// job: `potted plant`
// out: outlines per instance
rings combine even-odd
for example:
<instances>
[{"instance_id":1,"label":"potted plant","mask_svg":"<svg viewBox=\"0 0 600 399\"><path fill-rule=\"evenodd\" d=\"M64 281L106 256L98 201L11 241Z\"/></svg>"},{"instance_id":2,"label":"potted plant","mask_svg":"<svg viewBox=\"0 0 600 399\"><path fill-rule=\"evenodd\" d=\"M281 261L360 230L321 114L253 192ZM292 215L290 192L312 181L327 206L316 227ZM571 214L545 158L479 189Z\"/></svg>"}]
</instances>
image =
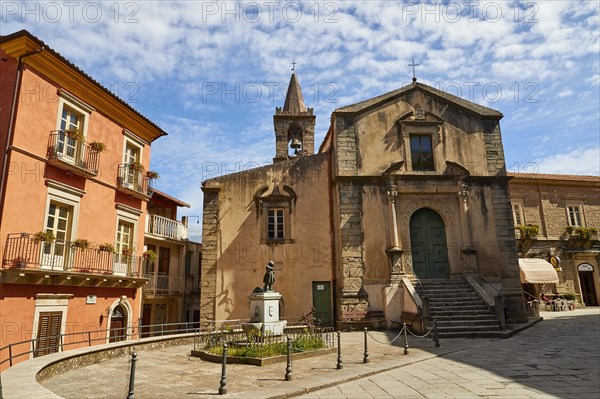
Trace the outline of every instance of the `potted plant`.
<instances>
[{"instance_id":1,"label":"potted plant","mask_svg":"<svg viewBox=\"0 0 600 399\"><path fill-rule=\"evenodd\" d=\"M75 239L71 244L71 248L74 249L86 249L88 248L90 243L89 242L87 239Z\"/></svg>"},{"instance_id":2,"label":"potted plant","mask_svg":"<svg viewBox=\"0 0 600 399\"><path fill-rule=\"evenodd\" d=\"M158 173L158 172L150 170L146 172L146 176L151 179L157 179L161 176Z\"/></svg>"},{"instance_id":3,"label":"potted plant","mask_svg":"<svg viewBox=\"0 0 600 399\"><path fill-rule=\"evenodd\" d=\"M152 264L156 262L157 258L157 254L153 251L152 250L148 250L143 253L143 257L150 263Z\"/></svg>"},{"instance_id":4,"label":"potted plant","mask_svg":"<svg viewBox=\"0 0 600 399\"><path fill-rule=\"evenodd\" d=\"M144 171L144 166L139 162L134 162L129 164L129 168L131 171L142 172Z\"/></svg>"},{"instance_id":5,"label":"potted plant","mask_svg":"<svg viewBox=\"0 0 600 399\"><path fill-rule=\"evenodd\" d=\"M108 243L103 243L98 246L98 250L100 251L114 253L115 248L114 247L112 244Z\"/></svg>"},{"instance_id":6,"label":"potted plant","mask_svg":"<svg viewBox=\"0 0 600 399\"><path fill-rule=\"evenodd\" d=\"M106 145L104 143L96 141L94 141L89 143L89 146L91 150L98 153L102 152L106 149Z\"/></svg>"},{"instance_id":7,"label":"potted plant","mask_svg":"<svg viewBox=\"0 0 600 399\"><path fill-rule=\"evenodd\" d=\"M566 226L564 232L563 239L568 240L568 245L574 248L582 248L587 249L594 245L598 240L597 233L598 235L598 230L595 228L580 227L572 226Z\"/></svg>"},{"instance_id":8,"label":"potted plant","mask_svg":"<svg viewBox=\"0 0 600 399\"><path fill-rule=\"evenodd\" d=\"M84 137L82 132L78 129L68 129L63 131L65 135L69 138L79 141L83 141L83 139Z\"/></svg>"},{"instance_id":9,"label":"potted plant","mask_svg":"<svg viewBox=\"0 0 600 399\"><path fill-rule=\"evenodd\" d=\"M538 225L530 224L526 224L528 225L518 225L514 227L520 232L520 236L519 239L522 240L536 240L539 233L540 229Z\"/></svg>"},{"instance_id":10,"label":"potted plant","mask_svg":"<svg viewBox=\"0 0 600 399\"><path fill-rule=\"evenodd\" d=\"M124 256L132 256L133 252L133 249L129 248L124 248L123 250L122 248L121 254Z\"/></svg>"},{"instance_id":11,"label":"potted plant","mask_svg":"<svg viewBox=\"0 0 600 399\"><path fill-rule=\"evenodd\" d=\"M54 242L55 238L54 233L50 231L48 232L40 231L36 233L35 233L33 238L34 242L38 243L41 242L46 242L50 243Z\"/></svg>"}]
</instances>

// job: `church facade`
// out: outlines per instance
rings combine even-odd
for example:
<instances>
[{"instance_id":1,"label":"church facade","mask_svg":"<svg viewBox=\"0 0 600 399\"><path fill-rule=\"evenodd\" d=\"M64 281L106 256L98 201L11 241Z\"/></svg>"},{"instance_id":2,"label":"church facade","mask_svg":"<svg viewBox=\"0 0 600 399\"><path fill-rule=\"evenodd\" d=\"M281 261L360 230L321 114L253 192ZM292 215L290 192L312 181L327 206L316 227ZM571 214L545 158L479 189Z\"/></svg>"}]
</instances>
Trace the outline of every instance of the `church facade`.
<instances>
[{"instance_id":1,"label":"church facade","mask_svg":"<svg viewBox=\"0 0 600 399\"><path fill-rule=\"evenodd\" d=\"M325 139L315 154L313 109L305 107L298 79L293 73L283 108L277 108L274 117L275 155L273 164L204 181L203 260L201 274L201 320L248 319L248 296L260 282L268 260L275 261L275 290L282 294L281 317L295 320L315 309L315 316L322 324L342 327L359 315L379 312L388 322L401 320L404 312L422 314L422 303L415 289L425 281L454 280L469 277L487 299L498 297L510 322L523 322L526 315L520 280L509 190L500 131L501 112L472 103L417 82L380 96L335 110Z\"/></svg>"}]
</instances>

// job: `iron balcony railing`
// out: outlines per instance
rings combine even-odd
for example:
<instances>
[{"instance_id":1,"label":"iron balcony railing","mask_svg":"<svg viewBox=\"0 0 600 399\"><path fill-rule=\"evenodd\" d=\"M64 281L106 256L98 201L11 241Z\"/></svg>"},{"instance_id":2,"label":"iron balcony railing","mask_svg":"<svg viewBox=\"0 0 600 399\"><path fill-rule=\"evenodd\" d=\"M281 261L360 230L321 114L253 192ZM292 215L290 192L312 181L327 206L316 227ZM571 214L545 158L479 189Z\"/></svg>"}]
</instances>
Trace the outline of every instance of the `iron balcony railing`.
<instances>
[{"instance_id":1,"label":"iron balcony railing","mask_svg":"<svg viewBox=\"0 0 600 399\"><path fill-rule=\"evenodd\" d=\"M80 273L134 277L139 277L143 258L131 255L102 251L90 244L85 248L80 247L74 242L56 240L52 242L39 241L32 233L8 234L3 256L2 269L48 270Z\"/></svg>"},{"instance_id":2,"label":"iron balcony railing","mask_svg":"<svg viewBox=\"0 0 600 399\"><path fill-rule=\"evenodd\" d=\"M185 285L185 278L178 276L170 276L164 273L147 273L143 276L149 279L148 284L144 288L144 293L158 295L178 295L184 293Z\"/></svg>"},{"instance_id":3,"label":"iron balcony railing","mask_svg":"<svg viewBox=\"0 0 600 399\"><path fill-rule=\"evenodd\" d=\"M117 184L119 188L123 188L146 197L150 197L152 194L152 179L147 176L143 169L139 169L138 164L128 164L119 164L118 169Z\"/></svg>"},{"instance_id":4,"label":"iron balcony railing","mask_svg":"<svg viewBox=\"0 0 600 399\"><path fill-rule=\"evenodd\" d=\"M48 160L55 160L70 168L68 169L76 168L84 172L96 176L98 172L100 152L93 146L65 131L62 130L50 131L49 142L47 152L47 156Z\"/></svg>"},{"instance_id":5,"label":"iron balcony railing","mask_svg":"<svg viewBox=\"0 0 600 399\"><path fill-rule=\"evenodd\" d=\"M149 214L146 219L146 233L166 238L177 240L184 240L188 239L188 229L182 222L157 215Z\"/></svg>"}]
</instances>

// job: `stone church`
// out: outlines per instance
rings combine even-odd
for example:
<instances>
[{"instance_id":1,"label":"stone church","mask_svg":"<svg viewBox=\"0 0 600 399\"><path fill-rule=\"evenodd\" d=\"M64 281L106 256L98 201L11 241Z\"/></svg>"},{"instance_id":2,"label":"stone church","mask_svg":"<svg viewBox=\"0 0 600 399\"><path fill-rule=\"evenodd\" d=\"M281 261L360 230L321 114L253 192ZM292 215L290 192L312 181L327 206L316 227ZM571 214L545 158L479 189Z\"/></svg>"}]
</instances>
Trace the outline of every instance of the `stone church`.
<instances>
[{"instance_id":1,"label":"stone church","mask_svg":"<svg viewBox=\"0 0 600 399\"><path fill-rule=\"evenodd\" d=\"M273 116L275 135L275 157L269 165L204 181L203 260L201 271L201 320L248 319L248 295L261 283L267 261L275 261L275 290L281 293L280 317L295 321L312 311L319 323L345 328L355 322L376 319L391 328L394 322L430 318L436 311L433 298L445 288L451 297L462 297L467 309L472 303L482 304L493 326L527 319L521 288L508 183L500 129L502 113L440 91L413 79L412 84L379 96L334 110L328 132L317 150L314 141L315 116L312 108L306 108L296 74L292 74L284 105Z\"/></svg>"}]
</instances>

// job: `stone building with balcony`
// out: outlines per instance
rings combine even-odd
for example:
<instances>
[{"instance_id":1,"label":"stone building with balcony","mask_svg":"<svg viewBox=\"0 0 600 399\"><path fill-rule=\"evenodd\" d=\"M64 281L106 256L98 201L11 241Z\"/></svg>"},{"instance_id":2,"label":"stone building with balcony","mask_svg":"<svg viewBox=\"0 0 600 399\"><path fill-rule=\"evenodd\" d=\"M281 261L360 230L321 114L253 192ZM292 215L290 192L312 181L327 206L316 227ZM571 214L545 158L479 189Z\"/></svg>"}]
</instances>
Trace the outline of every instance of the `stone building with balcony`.
<instances>
[{"instance_id":1,"label":"stone building with balcony","mask_svg":"<svg viewBox=\"0 0 600 399\"><path fill-rule=\"evenodd\" d=\"M170 323L199 323L199 284L198 280L201 257L201 243L193 235L190 237L187 217L183 217L181 221L177 220L177 208L191 206L154 188L153 194L148 203L148 212L146 216L145 233L145 245L143 275L149 281L142 289L142 310L141 323L145 326L151 326ZM142 327L143 334L157 333L156 327Z\"/></svg>"},{"instance_id":2,"label":"stone building with balcony","mask_svg":"<svg viewBox=\"0 0 600 399\"><path fill-rule=\"evenodd\" d=\"M600 177L593 176L511 173L510 191L513 219L522 280L528 299L539 298L542 290L551 297L551 293L575 296L576 306L598 306L600 302L600 276L598 269L600 262L600 244L598 233L600 226ZM545 268L551 273L543 273Z\"/></svg>"},{"instance_id":3,"label":"stone building with balcony","mask_svg":"<svg viewBox=\"0 0 600 399\"><path fill-rule=\"evenodd\" d=\"M147 203L151 196L152 174L148 173L152 142L167 133L26 30L0 37L0 72L3 94L0 99L0 149L3 155L0 206L0 240L1 244L0 297L2 336L1 346L28 339L34 340L15 351L31 350L31 354L20 357L17 361L59 350L57 334L104 330L96 339L109 341L125 339L133 334L142 310L140 288L150 283L142 272ZM78 340L76 334L64 339Z\"/></svg>"}]
</instances>

